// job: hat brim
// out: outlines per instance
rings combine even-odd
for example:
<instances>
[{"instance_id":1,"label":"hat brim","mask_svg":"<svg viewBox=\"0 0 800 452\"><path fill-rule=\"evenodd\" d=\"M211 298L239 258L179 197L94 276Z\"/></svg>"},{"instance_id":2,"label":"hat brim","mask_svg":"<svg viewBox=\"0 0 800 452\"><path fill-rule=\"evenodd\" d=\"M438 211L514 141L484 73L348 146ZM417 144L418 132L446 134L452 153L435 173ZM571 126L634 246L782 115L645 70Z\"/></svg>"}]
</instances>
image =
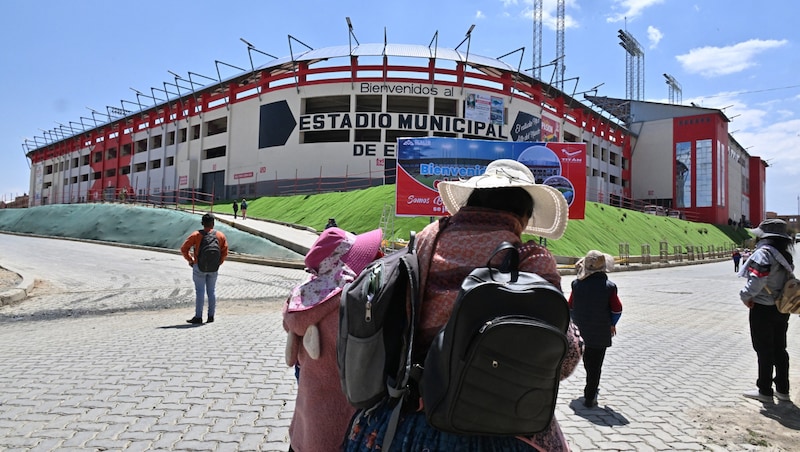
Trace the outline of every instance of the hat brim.
<instances>
[{"instance_id":1,"label":"hat brim","mask_svg":"<svg viewBox=\"0 0 800 452\"><path fill-rule=\"evenodd\" d=\"M488 175L474 177L463 181L443 181L438 184L438 189L443 202L448 212L452 215L465 205L473 190L510 187L517 187L525 189L533 200L534 205L533 214L523 232L547 238L558 239L562 237L566 229L568 218L568 204L562 193L555 188L547 185L533 184L517 180L511 181L507 178L494 177Z\"/></svg>"},{"instance_id":2,"label":"hat brim","mask_svg":"<svg viewBox=\"0 0 800 452\"><path fill-rule=\"evenodd\" d=\"M370 263L375 259L380 249L383 237L383 233L381 229L377 229L364 233L355 236L355 242L347 253L340 259L345 263L357 274L361 272Z\"/></svg>"},{"instance_id":3,"label":"hat brim","mask_svg":"<svg viewBox=\"0 0 800 452\"><path fill-rule=\"evenodd\" d=\"M792 238L787 234L776 233L770 232L766 232L759 228L755 228L753 229L748 229L749 232L753 234L757 238L761 239L763 238L774 237L778 237L788 239Z\"/></svg>"}]
</instances>

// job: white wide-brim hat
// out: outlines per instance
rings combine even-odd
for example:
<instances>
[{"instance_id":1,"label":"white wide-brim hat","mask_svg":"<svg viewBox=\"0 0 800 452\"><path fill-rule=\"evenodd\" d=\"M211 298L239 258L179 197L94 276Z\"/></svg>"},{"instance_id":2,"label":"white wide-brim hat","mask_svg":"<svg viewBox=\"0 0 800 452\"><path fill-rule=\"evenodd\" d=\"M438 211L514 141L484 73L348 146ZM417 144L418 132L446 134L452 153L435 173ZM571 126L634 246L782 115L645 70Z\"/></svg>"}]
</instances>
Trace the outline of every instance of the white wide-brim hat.
<instances>
[{"instance_id":1,"label":"white wide-brim hat","mask_svg":"<svg viewBox=\"0 0 800 452\"><path fill-rule=\"evenodd\" d=\"M533 200L533 214L523 232L552 239L557 239L563 236L568 220L568 205L566 199L560 191L553 187L546 185L537 184L533 175L528 167L517 161L509 159L500 159L492 162L487 166L483 175L472 177L468 180L452 181L443 181L438 184L438 190L444 204L448 211L452 215L465 205L474 189L483 189L517 187L525 189L530 195Z\"/></svg>"}]
</instances>

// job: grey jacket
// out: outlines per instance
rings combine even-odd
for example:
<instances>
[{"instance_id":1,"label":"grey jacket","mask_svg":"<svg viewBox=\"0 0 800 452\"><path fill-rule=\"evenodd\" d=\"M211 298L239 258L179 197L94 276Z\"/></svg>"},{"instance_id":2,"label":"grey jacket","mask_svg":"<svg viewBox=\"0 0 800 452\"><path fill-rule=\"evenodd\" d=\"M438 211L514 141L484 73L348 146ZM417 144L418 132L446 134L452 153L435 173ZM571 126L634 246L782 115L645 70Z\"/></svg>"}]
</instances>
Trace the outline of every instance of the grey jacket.
<instances>
[{"instance_id":1,"label":"grey jacket","mask_svg":"<svg viewBox=\"0 0 800 452\"><path fill-rule=\"evenodd\" d=\"M745 286L740 291L740 299L745 302L751 299L756 303L764 305L775 305L775 300L781 291L789 275L789 271L780 264L773 253L779 253L775 248L759 243L757 248L741 268L739 276L748 277Z\"/></svg>"}]
</instances>

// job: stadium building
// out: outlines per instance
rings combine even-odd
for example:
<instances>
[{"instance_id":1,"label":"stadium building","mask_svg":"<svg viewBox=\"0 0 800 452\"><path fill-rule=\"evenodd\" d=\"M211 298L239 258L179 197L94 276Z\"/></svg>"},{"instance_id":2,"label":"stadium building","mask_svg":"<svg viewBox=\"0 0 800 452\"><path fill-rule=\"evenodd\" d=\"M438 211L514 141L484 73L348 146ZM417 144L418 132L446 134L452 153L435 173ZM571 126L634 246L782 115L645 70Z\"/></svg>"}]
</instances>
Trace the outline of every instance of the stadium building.
<instances>
[{"instance_id":1,"label":"stadium building","mask_svg":"<svg viewBox=\"0 0 800 452\"><path fill-rule=\"evenodd\" d=\"M429 45L357 44L313 49L289 36L289 57L275 58L246 42L252 69L239 68L217 60L217 78L195 73L175 74L148 94L136 91L136 102L120 101L120 107L106 107L106 114L91 110L91 118L82 118L23 145L31 162L30 205L91 202L125 197L163 203L179 202L202 193L225 199L351 190L396 182L398 137L444 137L504 141L585 143L586 200L630 207L653 204L681 211L689 219L714 223L743 220L756 224L764 218L765 161L751 156L727 133L728 119L722 110L602 97L564 91L521 70L518 50L500 58L481 57L461 48L440 48L436 35ZM252 66L254 52L272 59L262 66ZM220 67L242 71L226 79L220 76ZM517 58L516 67L506 61Z\"/></svg>"}]
</instances>

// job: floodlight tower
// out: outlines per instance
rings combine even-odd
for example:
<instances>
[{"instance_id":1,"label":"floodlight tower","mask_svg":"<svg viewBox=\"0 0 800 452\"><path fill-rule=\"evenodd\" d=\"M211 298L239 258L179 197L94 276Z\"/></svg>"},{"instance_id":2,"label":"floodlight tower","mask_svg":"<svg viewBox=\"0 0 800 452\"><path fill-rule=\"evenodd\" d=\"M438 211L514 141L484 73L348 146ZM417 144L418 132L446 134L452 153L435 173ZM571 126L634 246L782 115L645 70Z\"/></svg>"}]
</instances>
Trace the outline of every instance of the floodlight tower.
<instances>
[{"instance_id":1,"label":"floodlight tower","mask_svg":"<svg viewBox=\"0 0 800 452\"><path fill-rule=\"evenodd\" d=\"M542 49L542 20L543 0L533 0L533 48L532 46L533 63L532 67L533 71L532 75L541 81Z\"/></svg>"},{"instance_id":2,"label":"floodlight tower","mask_svg":"<svg viewBox=\"0 0 800 452\"><path fill-rule=\"evenodd\" d=\"M679 82L672 76L668 74L664 73L663 76L665 77L667 85L669 86L669 99L670 103L677 104L681 104L682 100L682 88Z\"/></svg>"},{"instance_id":3,"label":"floodlight tower","mask_svg":"<svg viewBox=\"0 0 800 452\"><path fill-rule=\"evenodd\" d=\"M563 91L564 87L565 65L565 4L565 0L558 0L557 5L556 55L557 58L561 57L557 64L556 69L557 77L556 86Z\"/></svg>"},{"instance_id":4,"label":"floodlight tower","mask_svg":"<svg viewBox=\"0 0 800 452\"><path fill-rule=\"evenodd\" d=\"M631 34L624 30L618 30L620 42L619 44L626 50L626 89L627 99L632 100L643 100L644 96L644 52L641 45L638 42Z\"/></svg>"}]
</instances>

